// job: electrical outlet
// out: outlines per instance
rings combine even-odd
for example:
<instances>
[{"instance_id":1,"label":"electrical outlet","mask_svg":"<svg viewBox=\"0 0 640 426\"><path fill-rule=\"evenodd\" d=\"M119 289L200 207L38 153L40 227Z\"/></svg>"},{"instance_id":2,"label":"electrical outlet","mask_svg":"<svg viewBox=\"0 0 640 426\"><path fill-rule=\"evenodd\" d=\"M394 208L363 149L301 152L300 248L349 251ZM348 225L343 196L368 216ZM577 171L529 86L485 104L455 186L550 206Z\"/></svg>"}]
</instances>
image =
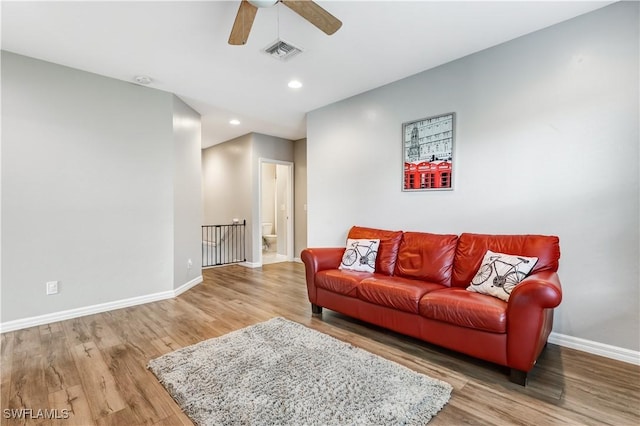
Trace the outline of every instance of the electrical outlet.
<instances>
[{"instance_id":1,"label":"electrical outlet","mask_svg":"<svg viewBox=\"0 0 640 426\"><path fill-rule=\"evenodd\" d=\"M187 264L187 268L190 269L192 268L193 264L191 259L188 259Z\"/></svg>"},{"instance_id":2,"label":"electrical outlet","mask_svg":"<svg viewBox=\"0 0 640 426\"><path fill-rule=\"evenodd\" d=\"M59 288L58 286L59 282L57 281L51 281L46 283L46 294L49 295L57 294L59 292Z\"/></svg>"}]
</instances>

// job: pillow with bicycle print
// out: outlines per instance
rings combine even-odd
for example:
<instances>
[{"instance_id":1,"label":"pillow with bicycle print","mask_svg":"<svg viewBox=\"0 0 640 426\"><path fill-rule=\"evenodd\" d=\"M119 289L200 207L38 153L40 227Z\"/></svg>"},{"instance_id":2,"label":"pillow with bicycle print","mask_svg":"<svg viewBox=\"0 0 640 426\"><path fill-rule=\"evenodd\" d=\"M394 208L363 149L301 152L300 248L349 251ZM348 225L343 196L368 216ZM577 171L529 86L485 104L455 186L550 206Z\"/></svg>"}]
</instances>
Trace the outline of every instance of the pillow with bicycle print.
<instances>
[{"instance_id":1,"label":"pillow with bicycle print","mask_svg":"<svg viewBox=\"0 0 640 426\"><path fill-rule=\"evenodd\" d=\"M375 272L375 263L380 241L379 239L347 239L347 246L343 255L339 269L366 272Z\"/></svg>"},{"instance_id":2,"label":"pillow with bicycle print","mask_svg":"<svg viewBox=\"0 0 640 426\"><path fill-rule=\"evenodd\" d=\"M472 280L467 290L489 295L508 301L513 288L523 280L530 272L538 261L538 257L529 257L499 253L495 253L488 250L485 255L479 269Z\"/></svg>"}]
</instances>

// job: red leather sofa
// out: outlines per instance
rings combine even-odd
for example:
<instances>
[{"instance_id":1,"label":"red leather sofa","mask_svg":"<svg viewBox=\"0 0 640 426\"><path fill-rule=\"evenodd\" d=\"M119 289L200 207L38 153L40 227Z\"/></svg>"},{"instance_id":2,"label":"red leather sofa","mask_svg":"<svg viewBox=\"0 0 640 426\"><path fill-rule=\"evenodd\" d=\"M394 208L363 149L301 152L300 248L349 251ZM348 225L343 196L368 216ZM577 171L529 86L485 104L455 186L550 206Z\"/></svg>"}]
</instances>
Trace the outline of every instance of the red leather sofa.
<instances>
[{"instance_id":1,"label":"red leather sofa","mask_svg":"<svg viewBox=\"0 0 640 426\"><path fill-rule=\"evenodd\" d=\"M348 239L380 239L374 273L338 269L346 247L322 248L306 248L300 256L305 265L308 295L314 314L322 314L322 307L416 338L510 368L510 381L526 386L527 376L545 346L553 325L553 309L560 304L562 296L561 286L557 272L560 258L559 239L554 236L530 235L486 235L466 233L459 235L450 235L382 230L355 226L349 231ZM495 297L465 290L479 268L486 250L497 252L538 258L538 262L528 276L514 288L507 302Z\"/></svg>"}]
</instances>

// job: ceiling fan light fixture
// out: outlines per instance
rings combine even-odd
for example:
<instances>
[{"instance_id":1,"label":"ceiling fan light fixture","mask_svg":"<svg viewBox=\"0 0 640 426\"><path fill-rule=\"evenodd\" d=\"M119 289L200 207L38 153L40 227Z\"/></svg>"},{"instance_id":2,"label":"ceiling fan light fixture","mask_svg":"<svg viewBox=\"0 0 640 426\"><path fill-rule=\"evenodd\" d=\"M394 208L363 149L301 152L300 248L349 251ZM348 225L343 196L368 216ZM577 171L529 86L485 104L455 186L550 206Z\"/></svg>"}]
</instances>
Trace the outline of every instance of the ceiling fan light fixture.
<instances>
[{"instance_id":1,"label":"ceiling fan light fixture","mask_svg":"<svg viewBox=\"0 0 640 426\"><path fill-rule=\"evenodd\" d=\"M276 4L279 0L248 0L249 3L258 8L261 8L270 7Z\"/></svg>"},{"instance_id":2,"label":"ceiling fan light fixture","mask_svg":"<svg viewBox=\"0 0 640 426\"><path fill-rule=\"evenodd\" d=\"M311 0L241 0L231 32L228 42L231 45L246 45L258 8L259 9L273 6L278 3L282 3L294 12L326 34L331 36L342 26L342 22L320 6Z\"/></svg>"}]
</instances>

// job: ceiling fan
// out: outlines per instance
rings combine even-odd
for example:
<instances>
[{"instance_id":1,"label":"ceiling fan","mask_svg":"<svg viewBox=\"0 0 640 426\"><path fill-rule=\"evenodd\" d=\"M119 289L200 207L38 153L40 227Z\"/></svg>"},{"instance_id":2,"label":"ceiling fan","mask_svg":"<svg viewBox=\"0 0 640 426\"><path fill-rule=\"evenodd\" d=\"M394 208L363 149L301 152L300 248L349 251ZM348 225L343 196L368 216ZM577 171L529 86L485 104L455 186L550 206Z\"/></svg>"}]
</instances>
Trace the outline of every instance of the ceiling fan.
<instances>
[{"instance_id":1,"label":"ceiling fan","mask_svg":"<svg viewBox=\"0 0 640 426\"><path fill-rule=\"evenodd\" d=\"M299 15L324 32L328 35L332 35L342 26L342 22L311 0L296 1L290 0L242 0L228 41L229 45L242 45L246 44L258 8L273 6L279 2L290 8Z\"/></svg>"}]
</instances>

